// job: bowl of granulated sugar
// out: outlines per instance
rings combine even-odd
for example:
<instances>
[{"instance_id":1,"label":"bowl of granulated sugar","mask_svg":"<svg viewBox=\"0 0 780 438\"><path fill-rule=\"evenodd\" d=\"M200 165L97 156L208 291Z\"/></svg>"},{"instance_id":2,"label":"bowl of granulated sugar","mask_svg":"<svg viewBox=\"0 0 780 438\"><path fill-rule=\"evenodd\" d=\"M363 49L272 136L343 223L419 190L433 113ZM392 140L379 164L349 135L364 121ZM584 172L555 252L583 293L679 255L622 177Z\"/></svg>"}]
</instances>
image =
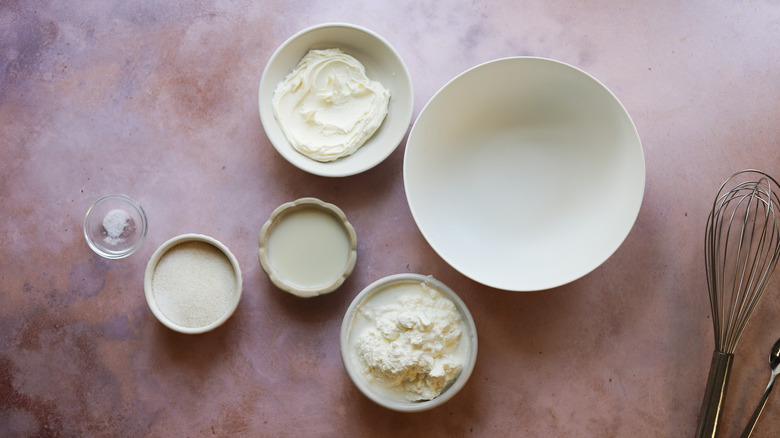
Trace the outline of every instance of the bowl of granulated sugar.
<instances>
[{"instance_id":1,"label":"bowl of granulated sugar","mask_svg":"<svg viewBox=\"0 0 780 438\"><path fill-rule=\"evenodd\" d=\"M164 243L154 252L147 265L144 280L145 297L152 312L159 321L170 329L187 334L197 334L207 332L220 326L231 317L238 305L242 292L242 275L237 259L223 243L209 236L198 234L185 234L173 238Z\"/></svg>"}]
</instances>

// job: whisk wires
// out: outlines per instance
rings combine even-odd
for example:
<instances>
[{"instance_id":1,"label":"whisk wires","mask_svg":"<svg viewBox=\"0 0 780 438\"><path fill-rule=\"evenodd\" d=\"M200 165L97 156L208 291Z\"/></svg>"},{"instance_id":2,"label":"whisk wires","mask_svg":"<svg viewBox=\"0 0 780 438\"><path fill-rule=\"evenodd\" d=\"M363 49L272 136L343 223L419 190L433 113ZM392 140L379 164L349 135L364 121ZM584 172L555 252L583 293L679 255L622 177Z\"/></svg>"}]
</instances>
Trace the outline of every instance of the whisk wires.
<instances>
[{"instance_id":1,"label":"whisk wires","mask_svg":"<svg viewBox=\"0 0 780 438\"><path fill-rule=\"evenodd\" d=\"M733 354L745 326L766 288L769 279L777 264L780 253L780 229L778 225L777 210L780 203L777 192L778 184L772 177L763 172L755 170L746 170L735 174L723 183L717 195L707 222L705 234L705 254L706 270L714 330L716 351ZM740 177L754 177L758 179L736 182ZM731 184L732 188L725 190Z\"/></svg>"}]
</instances>

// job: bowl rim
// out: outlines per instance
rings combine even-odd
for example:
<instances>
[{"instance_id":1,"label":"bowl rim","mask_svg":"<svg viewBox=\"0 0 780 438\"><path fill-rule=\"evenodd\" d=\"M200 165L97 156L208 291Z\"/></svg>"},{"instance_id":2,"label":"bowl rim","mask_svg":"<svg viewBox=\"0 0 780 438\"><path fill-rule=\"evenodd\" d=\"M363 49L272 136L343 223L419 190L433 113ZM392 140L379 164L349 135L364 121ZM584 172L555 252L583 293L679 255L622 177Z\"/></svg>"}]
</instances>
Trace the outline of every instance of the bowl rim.
<instances>
[{"instance_id":1,"label":"bowl rim","mask_svg":"<svg viewBox=\"0 0 780 438\"><path fill-rule=\"evenodd\" d=\"M233 315L241 300L243 289L243 278L238 260L225 244L214 238L203 234L191 233L186 233L171 238L157 248L148 261L144 275L144 294L149 308L159 322L174 331L185 334L199 334L208 332L222 325ZM166 317L160 310L155 300L152 288L152 279L158 263L167 252L178 245L190 242L200 242L210 244L223 253L229 260L236 278L236 297L227 310L221 317L209 324L199 327L188 327L177 324Z\"/></svg>"},{"instance_id":2,"label":"bowl rim","mask_svg":"<svg viewBox=\"0 0 780 438\"><path fill-rule=\"evenodd\" d=\"M644 197L644 187L646 187L646 163L644 155L644 149L636 125L624 105L612 91L603 83L595 77L582 69L566 62L551 58L536 56L509 56L482 62L461 72L441 86L426 103L419 113L410 131L404 153L403 166L403 172L404 190L409 207L416 225L425 239L436 253L449 265L465 276L485 286L508 291L519 292L531 292L548 290L571 283L587 275L603 264L607 260L617 251L633 228L639 215ZM531 287L525 286L508 287L498 283L491 279L480 278L480 276L466 273L451 260L452 256L443 254L441 249L431 242L429 234L421 224L419 216L411 200L408 169L409 156L414 147L415 132L420 129L420 122L437 97L463 77L491 65L519 61L534 61L547 63L572 70L586 78L608 95L631 127L631 135L635 137L641 163L641 185L643 189L636 200L636 209L632 213L631 226L627 228L620 238L618 244L604 256L602 260L586 271L561 281L547 281L544 285Z\"/></svg>"},{"instance_id":3,"label":"bowl rim","mask_svg":"<svg viewBox=\"0 0 780 438\"><path fill-rule=\"evenodd\" d=\"M102 257L108 259L120 259L125 258L134 253L143 245L148 229L148 219L142 205L136 200L128 195L119 193L115 193L102 196L92 203L85 214L82 224L82 230L88 246L96 253ZM131 207L137 213L141 220L139 237L135 243L124 251L116 252L108 252L103 250L103 248L94 241L88 230L90 222L98 206L109 200L120 200Z\"/></svg>"},{"instance_id":4,"label":"bowl rim","mask_svg":"<svg viewBox=\"0 0 780 438\"><path fill-rule=\"evenodd\" d=\"M356 266L357 254L357 233L343 211L337 206L314 197L304 197L279 205L271 214L269 218L262 227L258 239L258 257L260 265L273 284L281 290L303 298L309 298L329 293L338 289L351 274ZM336 219L346 232L349 242L349 252L346 264L340 274L329 283L321 287L313 288L300 287L287 281L278 274L269 259L267 244L270 236L274 229L287 215L305 209L314 209L324 212Z\"/></svg>"},{"instance_id":5,"label":"bowl rim","mask_svg":"<svg viewBox=\"0 0 780 438\"><path fill-rule=\"evenodd\" d=\"M335 21L317 24L301 29L290 36L276 48L270 57L262 73L258 89L258 108L262 126L268 140L276 151L288 162L299 169L314 175L326 177L345 177L355 175L370 170L383 162L397 149L409 131L414 113L414 90L411 75L400 53L387 39L375 32L365 27L355 24L344 22ZM329 163L321 163L304 156L293 148L282 133L279 141L275 141L268 133L269 126L278 127L278 122L273 113L273 109L269 109L263 104L264 92L264 86L270 79L271 68L294 42L305 35L319 31L334 28L341 28L357 31L379 42L397 62L399 69L394 76L399 77L403 84L404 95L408 95L408 104L402 107L398 107L401 111L394 112L392 117L403 117L403 123L399 122L404 128L392 133L388 141L392 146L387 148L373 160L359 166L351 166L346 169L334 170L334 166L327 166L333 163L348 159L354 154ZM372 146L371 142L376 136L387 124L387 117L377 132L364 143L355 153L367 146ZM291 64L287 70L288 74L294 68L296 64ZM393 93L391 93L391 108L394 107ZM294 160L298 155L306 159ZM277 144L280 140L285 144Z\"/></svg>"},{"instance_id":6,"label":"bowl rim","mask_svg":"<svg viewBox=\"0 0 780 438\"><path fill-rule=\"evenodd\" d=\"M477 330L473 317L465 303L456 292L444 283L430 275L426 275L415 273L397 273L379 279L366 286L353 300L346 311L342 321L339 337L339 345L342 362L351 381L367 398L379 405L391 410L401 412L420 412L432 409L444 404L455 396L467 383L475 368L478 352L478 337ZM440 395L433 399L419 402L411 402L393 399L372 389L360 372L353 364L349 356L349 338L354 318L359 307L369 300L375 294L380 292L393 283L406 283L409 282L421 282L429 285L443 294L455 304L469 333L462 333L461 336L467 335L470 343L470 349L467 361L463 364L460 374Z\"/></svg>"}]
</instances>

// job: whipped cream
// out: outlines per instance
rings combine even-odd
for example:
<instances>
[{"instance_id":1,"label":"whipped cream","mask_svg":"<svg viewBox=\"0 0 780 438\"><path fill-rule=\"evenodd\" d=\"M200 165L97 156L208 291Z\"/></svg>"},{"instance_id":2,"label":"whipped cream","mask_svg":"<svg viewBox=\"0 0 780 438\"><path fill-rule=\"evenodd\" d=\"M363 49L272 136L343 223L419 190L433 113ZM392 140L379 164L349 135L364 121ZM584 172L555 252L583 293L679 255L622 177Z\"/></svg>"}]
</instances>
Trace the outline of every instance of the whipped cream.
<instances>
[{"instance_id":1,"label":"whipped cream","mask_svg":"<svg viewBox=\"0 0 780 438\"><path fill-rule=\"evenodd\" d=\"M454 303L437 290L424 283L403 283L382 291L361 307L359 314L361 321L354 328L360 332L355 341L354 348L367 380L382 392L394 397L410 401L430 400L436 397L459 375L468 355L468 341L461 340L461 334L466 330L460 314Z\"/></svg>"},{"instance_id":2,"label":"whipped cream","mask_svg":"<svg viewBox=\"0 0 780 438\"><path fill-rule=\"evenodd\" d=\"M274 115L289 143L299 152L315 161L330 162L352 154L366 142L380 127L388 112L390 93L382 84L367 77L365 68L358 60L339 49L310 50L287 77L276 87L273 98Z\"/></svg>"}]
</instances>

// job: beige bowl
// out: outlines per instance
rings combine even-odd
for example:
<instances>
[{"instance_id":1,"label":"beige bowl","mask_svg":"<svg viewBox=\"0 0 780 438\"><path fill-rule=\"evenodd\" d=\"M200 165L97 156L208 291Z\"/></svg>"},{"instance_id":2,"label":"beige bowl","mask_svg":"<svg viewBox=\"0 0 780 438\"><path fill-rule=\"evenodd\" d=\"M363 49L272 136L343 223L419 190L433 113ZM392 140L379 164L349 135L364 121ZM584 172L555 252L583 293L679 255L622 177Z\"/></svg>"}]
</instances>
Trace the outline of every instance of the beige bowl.
<instances>
[{"instance_id":1,"label":"beige bowl","mask_svg":"<svg viewBox=\"0 0 780 438\"><path fill-rule=\"evenodd\" d=\"M575 281L597 268L617 250L633 227L641 207L645 186L645 164L641 141L632 120L618 99L602 84L582 70L556 60L528 57L512 57L487 62L468 70L451 80L430 99L418 116L406 142L403 171L405 192L412 216L426 241L448 264L471 279L494 288L515 291L535 291L551 289Z\"/></svg>"},{"instance_id":2,"label":"beige bowl","mask_svg":"<svg viewBox=\"0 0 780 438\"><path fill-rule=\"evenodd\" d=\"M353 271L357 256L357 237L354 229L341 209L334 205L315 198L303 198L284 204L276 208L262 228L259 237L259 259L261 266L275 286L282 290L301 297L311 297L331 292L337 289Z\"/></svg>"},{"instance_id":3,"label":"beige bowl","mask_svg":"<svg viewBox=\"0 0 780 438\"><path fill-rule=\"evenodd\" d=\"M392 275L378 280L368 286L357 295L349 307L343 319L340 334L340 345L342 360L349 377L362 393L372 401L386 408L401 412L418 412L432 409L446 403L464 387L473 371L477 356L477 331L473 318L466 305L455 292L443 283L430 276L410 273ZM415 401L408 400L391 391L384 390L369 378L355 350L355 344L364 330L376 321L375 308L394 305L393 294L410 285L424 285L439 292L454 304L461 318L461 333L457 353L463 360L460 372L443 390L438 396L429 400ZM365 306L375 304L374 310L368 310Z\"/></svg>"},{"instance_id":4,"label":"beige bowl","mask_svg":"<svg viewBox=\"0 0 780 438\"><path fill-rule=\"evenodd\" d=\"M400 55L386 39L371 30L349 23L325 23L306 28L288 38L271 56L262 74L258 95L259 113L264 130L273 147L289 162L300 169L316 175L331 177L350 176L371 169L386 159L399 145L408 131L412 119L414 94L410 75ZM375 134L353 154L331 162L318 162L298 152L290 145L273 113L272 101L275 88L293 69L309 50L339 48L362 63L370 79L379 81L391 94L387 116Z\"/></svg>"},{"instance_id":5,"label":"beige bowl","mask_svg":"<svg viewBox=\"0 0 780 438\"><path fill-rule=\"evenodd\" d=\"M238 261L226 246L214 238L199 234L185 234L173 238L164 243L154 252L147 265L144 280L145 297L151 311L160 322L171 329L186 334L195 334L207 332L221 325L231 317L237 307L242 294L242 276Z\"/></svg>"}]
</instances>

